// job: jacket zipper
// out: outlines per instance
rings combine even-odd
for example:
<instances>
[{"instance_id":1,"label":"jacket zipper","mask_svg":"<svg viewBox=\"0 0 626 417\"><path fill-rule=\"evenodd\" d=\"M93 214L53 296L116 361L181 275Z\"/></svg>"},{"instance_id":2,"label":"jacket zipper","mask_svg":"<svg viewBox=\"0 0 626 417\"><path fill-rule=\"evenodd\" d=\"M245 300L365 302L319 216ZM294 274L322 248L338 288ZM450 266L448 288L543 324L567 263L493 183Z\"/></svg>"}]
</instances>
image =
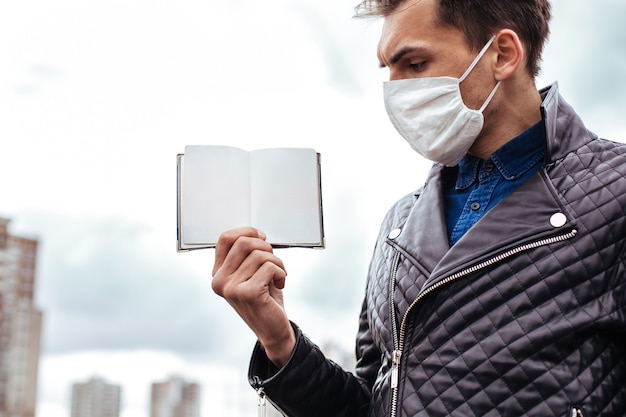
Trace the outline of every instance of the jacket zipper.
<instances>
[{"instance_id":1,"label":"jacket zipper","mask_svg":"<svg viewBox=\"0 0 626 417\"><path fill-rule=\"evenodd\" d=\"M395 299L395 286L400 260L400 252L396 251L390 286L390 315L392 326L394 349L392 353L391 386L392 390L391 411L391 417L397 417L398 393L399 369L403 351L407 319L409 314L416 304L422 300L425 296L447 284L465 276L502 261L512 256L525 251L547 245L567 240L576 236L578 230L574 229L565 234L522 245L506 251L491 258L453 274L423 290L413 302L409 306L403 316L399 331L398 331L396 322ZM571 417L584 417L581 410L577 408L573 408Z\"/></svg>"},{"instance_id":2,"label":"jacket zipper","mask_svg":"<svg viewBox=\"0 0 626 417\"><path fill-rule=\"evenodd\" d=\"M257 407L258 413L258 417L267 417L267 402L269 402L274 408L277 411L283 416L285 417L288 415L284 411L279 408L275 403L268 398L262 386L256 389L259 398Z\"/></svg>"},{"instance_id":3,"label":"jacket zipper","mask_svg":"<svg viewBox=\"0 0 626 417\"><path fill-rule=\"evenodd\" d=\"M572 407L570 417L584 417L584 412L583 414L582 408L578 407Z\"/></svg>"},{"instance_id":4,"label":"jacket zipper","mask_svg":"<svg viewBox=\"0 0 626 417\"><path fill-rule=\"evenodd\" d=\"M258 397L259 397L257 409L258 409L258 417L266 417L267 413L267 404L266 406L267 398L263 389L262 387L257 390Z\"/></svg>"},{"instance_id":5,"label":"jacket zipper","mask_svg":"<svg viewBox=\"0 0 626 417\"><path fill-rule=\"evenodd\" d=\"M394 349L392 353L391 385L392 391L391 416L395 417L397 412L398 389L399 369L400 361L402 352L397 325L397 317L395 305L395 284L400 261L400 252L396 251L392 276L390 282L390 315Z\"/></svg>"}]
</instances>

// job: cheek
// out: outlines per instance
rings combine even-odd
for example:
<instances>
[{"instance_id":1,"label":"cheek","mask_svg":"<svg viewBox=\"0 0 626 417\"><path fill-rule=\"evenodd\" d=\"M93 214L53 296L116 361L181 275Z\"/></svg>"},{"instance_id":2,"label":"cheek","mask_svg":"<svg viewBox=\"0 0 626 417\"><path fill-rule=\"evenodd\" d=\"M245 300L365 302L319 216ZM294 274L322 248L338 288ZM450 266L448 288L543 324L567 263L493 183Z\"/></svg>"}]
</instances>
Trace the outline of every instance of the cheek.
<instances>
[{"instance_id":1,"label":"cheek","mask_svg":"<svg viewBox=\"0 0 626 417\"><path fill-rule=\"evenodd\" d=\"M464 103L468 108L476 110L479 109L482 104L480 100L479 93L475 86L471 85L467 82L463 82L460 86L461 95Z\"/></svg>"},{"instance_id":2,"label":"cheek","mask_svg":"<svg viewBox=\"0 0 626 417\"><path fill-rule=\"evenodd\" d=\"M493 76L482 70L477 66L460 85L461 94L464 102L468 108L478 110L483 104L495 86L496 82Z\"/></svg>"}]
</instances>

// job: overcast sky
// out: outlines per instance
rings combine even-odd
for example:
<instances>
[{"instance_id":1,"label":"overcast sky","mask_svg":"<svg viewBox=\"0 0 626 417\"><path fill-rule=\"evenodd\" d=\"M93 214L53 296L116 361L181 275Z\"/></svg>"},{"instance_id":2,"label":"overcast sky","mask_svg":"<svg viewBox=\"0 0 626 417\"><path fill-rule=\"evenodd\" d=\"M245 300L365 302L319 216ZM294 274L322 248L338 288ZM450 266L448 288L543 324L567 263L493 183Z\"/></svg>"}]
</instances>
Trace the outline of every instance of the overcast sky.
<instances>
[{"instance_id":1,"label":"overcast sky","mask_svg":"<svg viewBox=\"0 0 626 417\"><path fill-rule=\"evenodd\" d=\"M420 186L429 167L393 130L383 109L381 83L388 74L378 67L375 50L381 22L352 19L355 0L200 1L196 0L22 0L0 4L0 216L12 218L12 232L40 239L37 304L45 312L40 381L38 417L69 417L70 385L96 375L123 386L123 417L148 416L149 384L175 373L204 384L203 416L249 416L257 412L253 391L246 389L245 372L254 338L229 307L209 290L213 252L175 253L175 156L190 144L225 144L251 149L279 146L312 147L322 153L325 221L328 249L321 251L294 249L280 251L290 273L285 303L290 315L318 344L335 343L351 351L369 256L383 214L396 199ZM622 141L626 138L626 27L626 3L621 0L555 0L552 33L546 52L539 87L558 80L563 96L576 107L591 129L603 136Z\"/></svg>"}]
</instances>

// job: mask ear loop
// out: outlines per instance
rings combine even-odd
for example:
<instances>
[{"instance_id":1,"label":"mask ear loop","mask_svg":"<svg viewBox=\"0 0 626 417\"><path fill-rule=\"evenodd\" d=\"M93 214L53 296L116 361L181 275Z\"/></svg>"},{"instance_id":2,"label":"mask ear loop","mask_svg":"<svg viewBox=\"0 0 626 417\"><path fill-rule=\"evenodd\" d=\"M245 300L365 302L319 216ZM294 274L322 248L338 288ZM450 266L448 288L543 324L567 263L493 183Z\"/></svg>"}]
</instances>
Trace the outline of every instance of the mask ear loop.
<instances>
[{"instance_id":1,"label":"mask ear loop","mask_svg":"<svg viewBox=\"0 0 626 417\"><path fill-rule=\"evenodd\" d=\"M496 35L493 35L485 45L474 59L463 75L459 79L459 83L463 81L469 74L474 68L479 61L496 38ZM488 105L497 91L500 85L501 81L498 81L485 101L478 111L482 113Z\"/></svg>"},{"instance_id":2,"label":"mask ear loop","mask_svg":"<svg viewBox=\"0 0 626 417\"><path fill-rule=\"evenodd\" d=\"M496 35L493 35L481 50L479 53L472 62L463 75L459 78L459 82L465 81L464 80L474 68L478 62L482 57L495 39Z\"/></svg>"},{"instance_id":3,"label":"mask ear loop","mask_svg":"<svg viewBox=\"0 0 626 417\"><path fill-rule=\"evenodd\" d=\"M498 81L494 88L493 88L491 92L483 104L478 111L482 113L484 110L488 105L497 91L499 86L500 86L501 81Z\"/></svg>"}]
</instances>

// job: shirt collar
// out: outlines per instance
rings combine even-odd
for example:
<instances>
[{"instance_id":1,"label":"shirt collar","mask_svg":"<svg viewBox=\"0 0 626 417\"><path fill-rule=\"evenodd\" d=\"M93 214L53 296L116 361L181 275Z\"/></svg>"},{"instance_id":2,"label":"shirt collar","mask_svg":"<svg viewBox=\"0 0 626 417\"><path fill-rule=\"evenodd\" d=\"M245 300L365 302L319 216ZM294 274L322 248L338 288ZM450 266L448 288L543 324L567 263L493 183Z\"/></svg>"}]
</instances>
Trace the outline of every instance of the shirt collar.
<instances>
[{"instance_id":1,"label":"shirt collar","mask_svg":"<svg viewBox=\"0 0 626 417\"><path fill-rule=\"evenodd\" d=\"M545 144L543 128L543 122L540 121L504 145L488 158L497 168L500 173L506 180L511 181L518 179L543 158ZM488 161L483 161L479 158L468 154L458 163L458 171L456 185L456 190L462 190L467 188L477 181L480 168Z\"/></svg>"}]
</instances>

